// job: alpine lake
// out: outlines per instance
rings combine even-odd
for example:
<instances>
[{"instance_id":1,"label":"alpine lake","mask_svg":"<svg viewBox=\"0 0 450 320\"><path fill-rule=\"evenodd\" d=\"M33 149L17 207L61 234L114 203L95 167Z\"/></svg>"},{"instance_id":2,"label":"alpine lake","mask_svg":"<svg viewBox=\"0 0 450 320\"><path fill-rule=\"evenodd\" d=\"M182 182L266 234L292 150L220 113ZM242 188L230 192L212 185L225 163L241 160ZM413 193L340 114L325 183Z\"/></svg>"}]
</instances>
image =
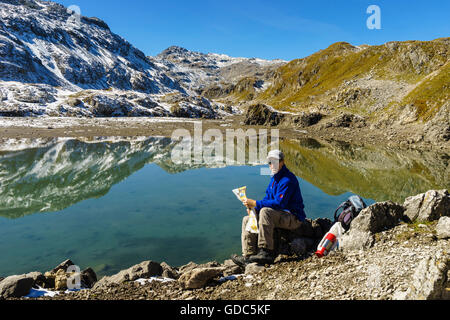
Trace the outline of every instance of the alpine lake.
<instances>
[{"instance_id":1,"label":"alpine lake","mask_svg":"<svg viewBox=\"0 0 450 320\"><path fill-rule=\"evenodd\" d=\"M261 173L262 165L227 166L223 165L180 165L171 161L171 154L176 142L168 138L148 137L136 139L74 139L6 140L0 143L0 276L50 270L64 260L70 259L84 269L91 266L99 277L112 274L146 260L165 262L172 266L180 266L192 261L199 263L216 260L222 262L232 254L241 252L240 236L242 220L246 212L231 190L246 185L248 198L263 199L270 177ZM354 194L360 195L369 206L375 202L391 200L402 204L406 197L435 189L449 189L449 154L414 150L395 150L383 147L359 147L335 141L320 141L312 139L282 140L279 145L286 156L287 167L298 176L308 218L326 217L332 219L336 208Z\"/></svg>"}]
</instances>

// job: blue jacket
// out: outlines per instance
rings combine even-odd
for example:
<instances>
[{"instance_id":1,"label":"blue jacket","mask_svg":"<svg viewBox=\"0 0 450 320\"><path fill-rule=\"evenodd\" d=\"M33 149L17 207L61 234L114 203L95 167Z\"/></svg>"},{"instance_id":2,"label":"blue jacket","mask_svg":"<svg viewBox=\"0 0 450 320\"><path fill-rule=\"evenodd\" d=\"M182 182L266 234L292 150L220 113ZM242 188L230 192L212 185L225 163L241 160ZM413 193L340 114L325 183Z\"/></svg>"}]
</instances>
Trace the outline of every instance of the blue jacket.
<instances>
[{"instance_id":1,"label":"blue jacket","mask_svg":"<svg viewBox=\"0 0 450 320\"><path fill-rule=\"evenodd\" d=\"M256 211L259 212L262 208L267 207L281 211L288 211L296 216L301 221L305 221L306 217L302 195L297 177L285 166L274 176L273 176L267 189L265 198L261 201L257 201Z\"/></svg>"}]
</instances>

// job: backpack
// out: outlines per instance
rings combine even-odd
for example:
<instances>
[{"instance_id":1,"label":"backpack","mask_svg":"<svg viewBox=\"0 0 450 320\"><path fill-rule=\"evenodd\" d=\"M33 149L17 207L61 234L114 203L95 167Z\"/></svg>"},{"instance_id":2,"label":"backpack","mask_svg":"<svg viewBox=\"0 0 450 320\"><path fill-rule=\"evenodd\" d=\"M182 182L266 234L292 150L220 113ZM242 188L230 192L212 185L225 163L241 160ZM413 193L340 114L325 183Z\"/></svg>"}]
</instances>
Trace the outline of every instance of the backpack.
<instances>
[{"instance_id":1,"label":"backpack","mask_svg":"<svg viewBox=\"0 0 450 320\"><path fill-rule=\"evenodd\" d=\"M351 222L358 216L361 211L367 207L367 206L360 196L356 195L352 196L338 207L334 214L335 222L341 222L342 227L347 231L349 230ZM338 213L341 208L342 211L339 215Z\"/></svg>"}]
</instances>

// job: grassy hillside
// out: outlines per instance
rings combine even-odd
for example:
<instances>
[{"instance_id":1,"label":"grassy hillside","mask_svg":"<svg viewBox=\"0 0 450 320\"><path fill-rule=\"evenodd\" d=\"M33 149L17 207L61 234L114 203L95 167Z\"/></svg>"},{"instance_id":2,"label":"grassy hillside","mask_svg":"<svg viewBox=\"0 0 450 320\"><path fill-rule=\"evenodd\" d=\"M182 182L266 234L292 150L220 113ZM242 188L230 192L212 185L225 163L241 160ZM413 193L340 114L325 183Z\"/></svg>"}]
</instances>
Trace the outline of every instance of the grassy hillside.
<instances>
[{"instance_id":1,"label":"grassy hillside","mask_svg":"<svg viewBox=\"0 0 450 320\"><path fill-rule=\"evenodd\" d=\"M344 110L367 115L373 114L377 111L402 107L408 104L413 104L422 120L427 120L449 99L449 58L450 38L442 38L431 41L418 41L392 42L378 46L365 46L356 47L344 42L337 43L306 58L294 60L278 69L270 81L271 85L264 90L258 90L251 84L256 82L254 78L243 79L230 95L235 101L248 101L268 104L279 110L296 112L324 106L331 113L340 110Z\"/></svg>"}]
</instances>

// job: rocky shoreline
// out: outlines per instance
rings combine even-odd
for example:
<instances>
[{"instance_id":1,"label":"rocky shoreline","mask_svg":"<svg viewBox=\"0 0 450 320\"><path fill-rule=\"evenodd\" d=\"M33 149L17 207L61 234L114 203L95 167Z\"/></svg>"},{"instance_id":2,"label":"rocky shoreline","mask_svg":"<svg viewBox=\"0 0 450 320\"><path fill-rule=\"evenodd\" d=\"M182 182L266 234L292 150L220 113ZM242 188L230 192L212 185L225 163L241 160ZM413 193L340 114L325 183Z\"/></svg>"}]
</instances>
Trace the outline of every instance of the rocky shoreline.
<instances>
[{"instance_id":1,"label":"rocky shoreline","mask_svg":"<svg viewBox=\"0 0 450 320\"><path fill-rule=\"evenodd\" d=\"M229 260L223 263L211 262L199 265L193 262L178 268L152 261L146 261L111 276L104 277L98 281L94 271L89 268L79 273L83 290L63 293L67 287L67 279L77 274L65 272L72 263L69 259L45 274L37 272L0 279L0 299L81 300L295 300L395 300L450 299L450 196L447 190L431 190L426 193L407 198L403 204L388 202L377 203L363 210L353 222L350 229L341 240L340 249L321 259L313 254L317 239L325 233L331 224L326 218L307 222L301 229L289 234L280 234L280 254L272 266L250 265L244 270ZM25 298L33 287L62 292L49 297Z\"/></svg>"}]
</instances>

